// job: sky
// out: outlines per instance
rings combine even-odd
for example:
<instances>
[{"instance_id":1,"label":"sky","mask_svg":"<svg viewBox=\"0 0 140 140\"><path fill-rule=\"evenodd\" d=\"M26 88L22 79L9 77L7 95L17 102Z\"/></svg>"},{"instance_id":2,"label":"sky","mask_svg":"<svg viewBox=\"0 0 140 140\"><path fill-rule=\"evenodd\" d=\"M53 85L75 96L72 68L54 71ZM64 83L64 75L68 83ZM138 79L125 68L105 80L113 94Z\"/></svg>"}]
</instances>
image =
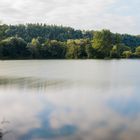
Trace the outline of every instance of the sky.
<instances>
[{"instance_id":1,"label":"sky","mask_svg":"<svg viewBox=\"0 0 140 140\"><path fill-rule=\"evenodd\" d=\"M135 34L140 34L140 7L139 9L140 4L140 0L0 0L0 19L2 23L11 24L34 23L41 23L61 25L66 26L70 26L76 29L89 30L94 30L109 29L113 32Z\"/></svg>"}]
</instances>

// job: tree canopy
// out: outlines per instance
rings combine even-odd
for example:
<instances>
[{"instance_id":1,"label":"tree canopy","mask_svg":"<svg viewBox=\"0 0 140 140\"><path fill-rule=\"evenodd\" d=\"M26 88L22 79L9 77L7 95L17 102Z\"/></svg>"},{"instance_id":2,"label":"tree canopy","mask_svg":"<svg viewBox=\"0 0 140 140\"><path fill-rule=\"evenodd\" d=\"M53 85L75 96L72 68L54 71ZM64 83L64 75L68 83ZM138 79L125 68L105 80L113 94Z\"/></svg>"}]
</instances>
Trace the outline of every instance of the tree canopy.
<instances>
[{"instance_id":1,"label":"tree canopy","mask_svg":"<svg viewBox=\"0 0 140 140\"><path fill-rule=\"evenodd\" d=\"M94 30L89 31L81 30L76 30L70 27L66 27L53 25L39 24L14 25L0 24L0 59L93 59L98 58L96 59L115 58L140 58L140 36L135 36L124 34L113 33L109 30L94 31Z\"/></svg>"}]
</instances>

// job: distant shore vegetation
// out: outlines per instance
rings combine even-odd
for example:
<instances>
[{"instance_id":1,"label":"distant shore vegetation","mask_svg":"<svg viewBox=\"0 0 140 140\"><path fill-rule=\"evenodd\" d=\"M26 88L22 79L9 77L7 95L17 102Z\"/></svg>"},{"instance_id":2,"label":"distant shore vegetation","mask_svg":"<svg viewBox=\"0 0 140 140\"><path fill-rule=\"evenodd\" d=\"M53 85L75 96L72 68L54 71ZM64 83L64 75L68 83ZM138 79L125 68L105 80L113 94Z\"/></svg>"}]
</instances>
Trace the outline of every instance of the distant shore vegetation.
<instances>
[{"instance_id":1,"label":"distant shore vegetation","mask_svg":"<svg viewBox=\"0 0 140 140\"><path fill-rule=\"evenodd\" d=\"M82 30L76 30L70 27L66 27L53 25L39 24L14 25L0 24L0 59L110 59L117 58L115 59L126 58L140 58L140 35L135 36L133 35L113 33L109 30L104 29L100 31L96 31L92 30L88 31Z\"/></svg>"}]
</instances>

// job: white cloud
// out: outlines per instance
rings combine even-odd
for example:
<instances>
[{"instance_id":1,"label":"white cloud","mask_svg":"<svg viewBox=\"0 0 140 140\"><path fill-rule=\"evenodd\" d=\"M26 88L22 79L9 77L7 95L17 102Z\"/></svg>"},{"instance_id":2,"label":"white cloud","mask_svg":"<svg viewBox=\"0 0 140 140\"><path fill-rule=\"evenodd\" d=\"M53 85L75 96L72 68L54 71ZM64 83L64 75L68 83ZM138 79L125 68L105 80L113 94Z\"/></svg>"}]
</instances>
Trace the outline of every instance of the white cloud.
<instances>
[{"instance_id":1,"label":"white cloud","mask_svg":"<svg viewBox=\"0 0 140 140\"><path fill-rule=\"evenodd\" d=\"M40 22L51 24L55 24L62 25L71 26L78 29L91 29L95 30L97 29L108 28L112 30L114 32L119 32L123 33L125 32L137 34L139 33L138 30L139 27L137 19L140 17L133 14L129 14L133 12L131 12L131 5L128 4L133 2L131 1L133 0L123 1L123 3L119 0L64 0L1 0L0 5L0 16L2 21L6 23L10 23L15 24L19 23ZM133 7L134 8L137 6L138 0L135 0L135 4L134 2ZM124 14L125 12L126 10L128 14Z\"/></svg>"}]
</instances>

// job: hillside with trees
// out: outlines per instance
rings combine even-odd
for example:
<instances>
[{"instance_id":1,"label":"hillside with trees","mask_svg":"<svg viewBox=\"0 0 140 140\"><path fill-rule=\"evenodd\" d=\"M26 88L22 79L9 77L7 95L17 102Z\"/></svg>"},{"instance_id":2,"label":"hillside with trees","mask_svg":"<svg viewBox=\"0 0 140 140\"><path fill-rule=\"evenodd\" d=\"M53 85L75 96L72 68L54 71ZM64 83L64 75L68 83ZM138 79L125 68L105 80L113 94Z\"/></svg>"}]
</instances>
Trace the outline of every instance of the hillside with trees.
<instances>
[{"instance_id":1,"label":"hillside with trees","mask_svg":"<svg viewBox=\"0 0 140 140\"><path fill-rule=\"evenodd\" d=\"M90 31L76 30L70 27L66 27L53 25L39 24L14 25L8 25L4 24L0 26L0 59L98 59L121 58L140 58L140 36L133 36L133 35L113 33L108 30L96 31L92 30Z\"/></svg>"}]
</instances>

